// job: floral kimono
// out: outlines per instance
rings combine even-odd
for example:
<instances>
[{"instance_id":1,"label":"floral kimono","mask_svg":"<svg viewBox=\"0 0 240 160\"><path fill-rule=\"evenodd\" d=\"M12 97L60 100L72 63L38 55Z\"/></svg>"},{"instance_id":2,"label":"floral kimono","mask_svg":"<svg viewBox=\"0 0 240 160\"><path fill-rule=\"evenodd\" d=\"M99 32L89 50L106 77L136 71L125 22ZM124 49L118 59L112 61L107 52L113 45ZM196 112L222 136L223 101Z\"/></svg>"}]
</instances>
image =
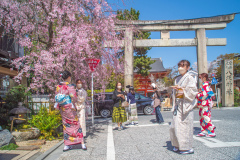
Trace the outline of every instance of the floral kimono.
<instances>
[{"instance_id":1,"label":"floral kimono","mask_svg":"<svg viewBox=\"0 0 240 160\"><path fill-rule=\"evenodd\" d=\"M75 87L71 85L70 86L68 82L62 82L57 86L56 91L55 101L57 102L57 105L54 106L58 109L59 109L62 117L63 130L64 136L64 143L65 145L69 145L80 144L83 140L83 135L82 130L80 127L78 119L76 110L72 102L73 101L77 98L76 91Z\"/></svg>"},{"instance_id":2,"label":"floral kimono","mask_svg":"<svg viewBox=\"0 0 240 160\"><path fill-rule=\"evenodd\" d=\"M209 134L214 133L214 127L211 121L211 114L212 100L212 96L214 96L214 94L210 86L209 87L209 82L204 82L201 88L202 90L201 92L197 94L198 103L199 111L200 120L201 132L207 134Z\"/></svg>"},{"instance_id":3,"label":"floral kimono","mask_svg":"<svg viewBox=\"0 0 240 160\"><path fill-rule=\"evenodd\" d=\"M176 91L174 88L173 93L173 108L176 112L173 117L170 128L170 135L172 146L177 147L181 150L188 150L192 149L193 139L193 123L194 117L193 108L195 107L196 103L195 98L197 94L197 89L196 82L192 76L187 72L185 75L181 76L181 75L177 77L175 81L175 85L179 85L178 86L183 88L183 91L184 95L180 97L176 97Z\"/></svg>"},{"instance_id":4,"label":"floral kimono","mask_svg":"<svg viewBox=\"0 0 240 160\"><path fill-rule=\"evenodd\" d=\"M78 90L77 91L77 102L75 103L78 113L79 122L82 129L83 135L85 138L86 134L86 122L85 113L86 115L85 109L86 105L85 103L87 96L87 92L82 88Z\"/></svg>"}]
</instances>

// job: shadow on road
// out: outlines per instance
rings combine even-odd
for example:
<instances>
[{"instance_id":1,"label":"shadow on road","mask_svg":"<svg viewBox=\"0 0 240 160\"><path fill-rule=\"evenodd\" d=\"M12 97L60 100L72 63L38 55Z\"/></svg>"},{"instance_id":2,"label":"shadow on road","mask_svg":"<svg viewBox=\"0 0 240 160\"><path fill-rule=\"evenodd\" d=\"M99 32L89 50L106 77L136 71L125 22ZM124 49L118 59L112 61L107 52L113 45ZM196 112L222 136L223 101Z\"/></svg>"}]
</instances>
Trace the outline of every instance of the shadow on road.
<instances>
[{"instance_id":1,"label":"shadow on road","mask_svg":"<svg viewBox=\"0 0 240 160\"><path fill-rule=\"evenodd\" d=\"M193 134L196 135L200 132L201 132L201 128L199 127L194 127L193 130L194 128Z\"/></svg>"},{"instance_id":2,"label":"shadow on road","mask_svg":"<svg viewBox=\"0 0 240 160\"><path fill-rule=\"evenodd\" d=\"M156 119L151 119L150 122L155 123L157 123Z\"/></svg>"},{"instance_id":3,"label":"shadow on road","mask_svg":"<svg viewBox=\"0 0 240 160\"><path fill-rule=\"evenodd\" d=\"M129 125L125 125L125 128L123 125L123 130L125 130L129 128L130 127L126 127ZM116 128L113 128L113 130L118 130L118 127L114 127Z\"/></svg>"},{"instance_id":4,"label":"shadow on road","mask_svg":"<svg viewBox=\"0 0 240 160\"><path fill-rule=\"evenodd\" d=\"M164 147L168 147L166 148L170 151L174 150L173 149L173 145L172 147L171 141L166 141L166 146L162 146Z\"/></svg>"},{"instance_id":5,"label":"shadow on road","mask_svg":"<svg viewBox=\"0 0 240 160\"><path fill-rule=\"evenodd\" d=\"M98 137L98 133L102 132L104 130L103 126L105 126L109 124L108 120L103 121L99 122L95 121L94 126L90 125L92 124L87 124L87 134L85 138L90 138L92 139Z\"/></svg>"}]
</instances>

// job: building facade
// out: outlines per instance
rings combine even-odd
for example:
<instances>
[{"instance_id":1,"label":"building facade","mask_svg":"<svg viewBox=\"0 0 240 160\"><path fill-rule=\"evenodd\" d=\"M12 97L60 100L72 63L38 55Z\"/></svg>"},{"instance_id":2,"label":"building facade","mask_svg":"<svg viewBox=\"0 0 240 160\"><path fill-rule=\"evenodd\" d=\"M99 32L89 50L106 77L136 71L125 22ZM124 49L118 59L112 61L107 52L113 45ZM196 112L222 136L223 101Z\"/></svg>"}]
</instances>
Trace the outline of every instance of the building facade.
<instances>
[{"instance_id":1,"label":"building facade","mask_svg":"<svg viewBox=\"0 0 240 160\"><path fill-rule=\"evenodd\" d=\"M15 42L14 37L10 36L10 34L8 35L0 36L0 97L4 98L6 93L14 86L16 85L15 81L12 79L17 75L17 71L16 70L12 70L9 68L12 68L12 61L15 59L24 55L24 49L17 44Z\"/></svg>"}]
</instances>

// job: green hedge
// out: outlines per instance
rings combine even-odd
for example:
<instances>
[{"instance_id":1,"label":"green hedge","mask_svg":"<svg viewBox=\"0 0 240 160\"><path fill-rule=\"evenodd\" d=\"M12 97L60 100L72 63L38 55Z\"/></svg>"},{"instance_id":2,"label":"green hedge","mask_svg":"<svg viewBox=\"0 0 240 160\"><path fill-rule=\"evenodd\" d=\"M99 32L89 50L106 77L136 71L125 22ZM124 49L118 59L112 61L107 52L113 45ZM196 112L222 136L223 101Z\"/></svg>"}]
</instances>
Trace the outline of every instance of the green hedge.
<instances>
[{"instance_id":1,"label":"green hedge","mask_svg":"<svg viewBox=\"0 0 240 160\"><path fill-rule=\"evenodd\" d=\"M94 94L103 92L103 90L94 90ZM113 89L106 89L105 92L113 92L115 90ZM91 97L91 90L87 90L88 97Z\"/></svg>"},{"instance_id":2,"label":"green hedge","mask_svg":"<svg viewBox=\"0 0 240 160\"><path fill-rule=\"evenodd\" d=\"M236 89L234 89L234 106L236 107L240 106L240 92Z\"/></svg>"}]
</instances>

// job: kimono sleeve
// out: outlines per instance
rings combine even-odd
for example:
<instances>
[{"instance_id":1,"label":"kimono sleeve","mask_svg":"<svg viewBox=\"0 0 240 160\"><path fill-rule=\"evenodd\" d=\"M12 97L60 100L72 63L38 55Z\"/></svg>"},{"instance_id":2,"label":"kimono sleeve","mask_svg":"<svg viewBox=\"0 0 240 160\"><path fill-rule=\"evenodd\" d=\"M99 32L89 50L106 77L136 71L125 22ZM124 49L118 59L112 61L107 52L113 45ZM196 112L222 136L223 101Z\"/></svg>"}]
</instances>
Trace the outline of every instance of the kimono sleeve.
<instances>
[{"instance_id":1,"label":"kimono sleeve","mask_svg":"<svg viewBox=\"0 0 240 160\"><path fill-rule=\"evenodd\" d=\"M202 92L198 93L197 96L198 99L205 100L210 99L213 95L214 97L214 94L211 88L208 84L204 85L202 87Z\"/></svg>"},{"instance_id":2,"label":"kimono sleeve","mask_svg":"<svg viewBox=\"0 0 240 160\"><path fill-rule=\"evenodd\" d=\"M72 101L76 101L77 100L77 96L75 87L73 86L68 86L68 93L72 100Z\"/></svg>"},{"instance_id":3,"label":"kimono sleeve","mask_svg":"<svg viewBox=\"0 0 240 160\"><path fill-rule=\"evenodd\" d=\"M174 110L176 106L175 105L176 102L175 101L176 90L174 89L172 89L172 94L173 106L171 110L171 111L175 111ZM174 85L178 84L177 83L175 78L175 82Z\"/></svg>"},{"instance_id":4,"label":"kimono sleeve","mask_svg":"<svg viewBox=\"0 0 240 160\"><path fill-rule=\"evenodd\" d=\"M194 101L198 92L197 93L197 88L194 78L191 76L190 75L187 79L186 85L187 84L183 89L184 95L184 99L190 102Z\"/></svg>"}]
</instances>

